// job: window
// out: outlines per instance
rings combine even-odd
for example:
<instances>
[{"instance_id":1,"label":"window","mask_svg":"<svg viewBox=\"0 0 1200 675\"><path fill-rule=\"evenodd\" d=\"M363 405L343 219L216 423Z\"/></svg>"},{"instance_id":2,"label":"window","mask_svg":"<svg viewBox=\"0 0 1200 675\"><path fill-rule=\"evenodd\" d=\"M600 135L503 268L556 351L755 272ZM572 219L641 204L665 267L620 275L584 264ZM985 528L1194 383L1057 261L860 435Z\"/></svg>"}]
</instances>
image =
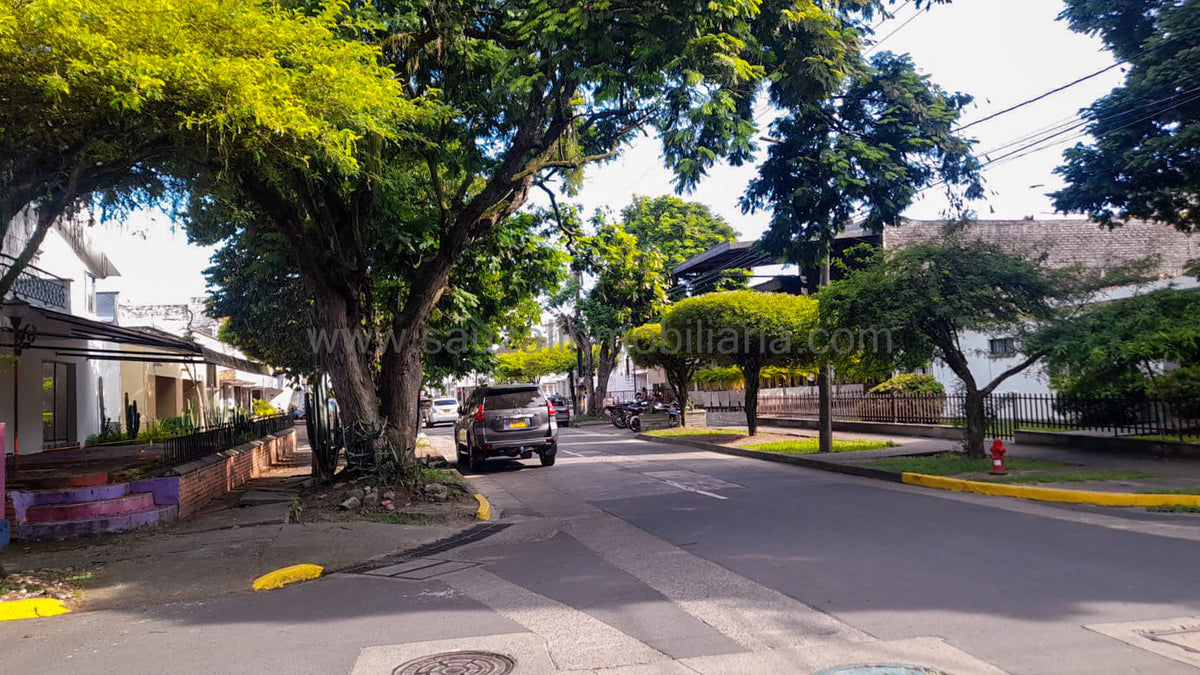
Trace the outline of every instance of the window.
<instances>
[{"instance_id":1,"label":"window","mask_svg":"<svg viewBox=\"0 0 1200 675\"><path fill-rule=\"evenodd\" d=\"M76 412L75 397L75 364L45 361L42 364L42 399L43 447L56 447L70 444L75 441Z\"/></svg>"},{"instance_id":2,"label":"window","mask_svg":"<svg viewBox=\"0 0 1200 675\"><path fill-rule=\"evenodd\" d=\"M993 357L1002 357L1013 356L1017 354L1015 338L998 338L989 340L989 355Z\"/></svg>"},{"instance_id":3,"label":"window","mask_svg":"<svg viewBox=\"0 0 1200 675\"><path fill-rule=\"evenodd\" d=\"M486 396L484 403L485 409L492 410L500 410L515 409L544 406L546 402L538 389L532 388L526 390L504 391L489 392Z\"/></svg>"}]
</instances>

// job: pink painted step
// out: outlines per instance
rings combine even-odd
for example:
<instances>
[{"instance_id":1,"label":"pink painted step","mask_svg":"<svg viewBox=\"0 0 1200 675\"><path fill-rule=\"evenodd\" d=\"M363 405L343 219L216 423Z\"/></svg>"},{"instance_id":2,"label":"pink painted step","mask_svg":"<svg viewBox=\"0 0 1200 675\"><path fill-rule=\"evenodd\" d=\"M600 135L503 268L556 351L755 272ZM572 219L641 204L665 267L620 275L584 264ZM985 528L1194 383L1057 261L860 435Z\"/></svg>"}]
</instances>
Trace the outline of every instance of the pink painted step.
<instances>
[{"instance_id":1,"label":"pink painted step","mask_svg":"<svg viewBox=\"0 0 1200 675\"><path fill-rule=\"evenodd\" d=\"M119 497L94 501L58 504L45 504L31 507L26 511L26 522L52 522L84 520L94 518L102 518L132 513L149 509L155 506L154 494L149 492L127 494Z\"/></svg>"}]
</instances>

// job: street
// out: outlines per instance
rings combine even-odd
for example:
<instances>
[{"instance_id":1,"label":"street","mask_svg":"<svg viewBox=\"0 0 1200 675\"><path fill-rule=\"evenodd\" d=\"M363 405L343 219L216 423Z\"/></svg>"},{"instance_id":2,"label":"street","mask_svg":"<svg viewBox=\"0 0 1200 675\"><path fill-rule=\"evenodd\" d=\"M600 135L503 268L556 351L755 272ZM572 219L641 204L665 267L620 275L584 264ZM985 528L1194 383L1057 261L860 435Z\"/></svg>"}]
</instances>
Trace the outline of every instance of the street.
<instances>
[{"instance_id":1,"label":"street","mask_svg":"<svg viewBox=\"0 0 1200 675\"><path fill-rule=\"evenodd\" d=\"M811 664L846 653L861 655L863 663L896 660L958 672L1063 673L1194 673L1187 665L1087 628L1097 624L1156 621L1200 615L1200 580L1193 566L1200 549L1200 523L1194 515L1058 506L932 491L633 439L627 431L562 429L558 465L541 469L536 461L498 462L470 478L501 514L498 523L477 525L472 542L344 572L278 591L123 611L100 611L0 624L3 670L16 673L168 672L185 673L386 673L418 655L475 648L516 656L516 673L646 667L638 672L817 672ZM1186 648L1167 645L1180 659L1195 658Z\"/></svg>"}]
</instances>

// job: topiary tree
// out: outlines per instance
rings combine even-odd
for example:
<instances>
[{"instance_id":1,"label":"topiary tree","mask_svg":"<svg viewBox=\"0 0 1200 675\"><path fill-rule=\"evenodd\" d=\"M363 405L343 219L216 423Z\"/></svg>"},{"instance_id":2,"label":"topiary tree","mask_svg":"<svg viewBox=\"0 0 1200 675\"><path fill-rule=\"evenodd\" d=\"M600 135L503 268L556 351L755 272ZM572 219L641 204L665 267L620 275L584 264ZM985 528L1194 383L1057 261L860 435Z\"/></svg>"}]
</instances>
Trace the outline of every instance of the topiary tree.
<instances>
[{"instance_id":1,"label":"topiary tree","mask_svg":"<svg viewBox=\"0 0 1200 675\"><path fill-rule=\"evenodd\" d=\"M745 408L749 435L757 433L757 402L761 370L768 365L809 363L814 360L812 333L817 327L818 316L816 300L811 297L741 290L709 294L681 300L664 316L663 333L670 333L664 342L668 345L678 345L680 354L691 358L731 363L741 370L745 383Z\"/></svg>"},{"instance_id":2,"label":"topiary tree","mask_svg":"<svg viewBox=\"0 0 1200 675\"><path fill-rule=\"evenodd\" d=\"M945 388L933 375L911 373L898 375L870 389L868 393L873 394L888 394L895 393L918 394L936 394L940 395L945 393Z\"/></svg>"},{"instance_id":3,"label":"topiary tree","mask_svg":"<svg viewBox=\"0 0 1200 675\"><path fill-rule=\"evenodd\" d=\"M661 367L665 372L668 382L676 393L680 408L680 426L686 426L686 413L690 386L699 367L705 363L705 359L683 352L679 343L679 335L671 332L664 333L661 324L647 324L632 330L627 340L627 348L630 356L637 365L648 368Z\"/></svg>"}]
</instances>

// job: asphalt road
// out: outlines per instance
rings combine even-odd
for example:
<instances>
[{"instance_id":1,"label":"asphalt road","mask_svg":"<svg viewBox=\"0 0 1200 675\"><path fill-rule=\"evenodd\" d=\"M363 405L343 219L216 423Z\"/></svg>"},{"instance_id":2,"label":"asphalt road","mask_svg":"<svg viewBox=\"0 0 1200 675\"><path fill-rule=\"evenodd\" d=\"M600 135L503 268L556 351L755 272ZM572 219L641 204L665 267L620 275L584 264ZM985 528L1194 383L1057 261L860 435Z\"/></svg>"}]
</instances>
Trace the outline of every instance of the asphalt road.
<instances>
[{"instance_id":1,"label":"asphalt road","mask_svg":"<svg viewBox=\"0 0 1200 675\"><path fill-rule=\"evenodd\" d=\"M563 430L558 465L541 469L536 461L502 462L471 478L501 512L502 521L486 538L381 569L344 573L279 591L126 611L107 611L0 624L0 661L5 672L386 673L414 657L441 651L488 649L516 656L519 672L703 673L784 672L811 673L852 656L863 663L897 662L937 667L952 675L1003 671L1014 673L1186 673L1199 645L1200 628L1142 640L1168 657L1103 634L1096 624L1152 622L1200 615L1200 518L1192 514L1151 514L1046 505L931 491L632 439L628 432Z\"/></svg>"}]
</instances>

